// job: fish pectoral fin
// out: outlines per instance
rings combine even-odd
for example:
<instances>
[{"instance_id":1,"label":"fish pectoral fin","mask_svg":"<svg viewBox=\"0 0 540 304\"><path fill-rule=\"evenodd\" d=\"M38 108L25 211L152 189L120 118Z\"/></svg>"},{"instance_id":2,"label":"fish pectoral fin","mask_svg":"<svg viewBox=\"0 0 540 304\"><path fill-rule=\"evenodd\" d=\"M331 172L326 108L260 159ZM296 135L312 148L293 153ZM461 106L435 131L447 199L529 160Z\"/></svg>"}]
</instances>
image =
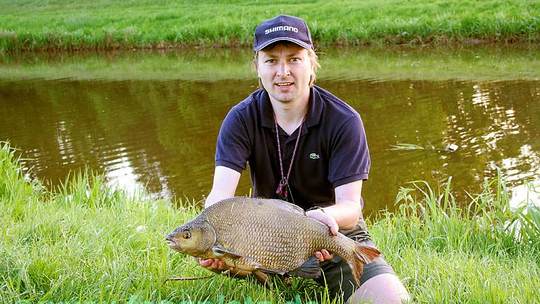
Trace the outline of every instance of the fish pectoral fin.
<instances>
[{"instance_id":1,"label":"fish pectoral fin","mask_svg":"<svg viewBox=\"0 0 540 304\"><path fill-rule=\"evenodd\" d=\"M310 258L299 267L289 272L288 273L288 274L307 278L316 278L320 277L321 273L321 269L320 266L319 261L315 256L311 256Z\"/></svg>"},{"instance_id":2,"label":"fish pectoral fin","mask_svg":"<svg viewBox=\"0 0 540 304\"><path fill-rule=\"evenodd\" d=\"M216 246L212 247L212 251L216 257L220 258L223 257L227 257L235 259L238 258L242 257L242 256L238 254L219 245L214 245Z\"/></svg>"}]
</instances>

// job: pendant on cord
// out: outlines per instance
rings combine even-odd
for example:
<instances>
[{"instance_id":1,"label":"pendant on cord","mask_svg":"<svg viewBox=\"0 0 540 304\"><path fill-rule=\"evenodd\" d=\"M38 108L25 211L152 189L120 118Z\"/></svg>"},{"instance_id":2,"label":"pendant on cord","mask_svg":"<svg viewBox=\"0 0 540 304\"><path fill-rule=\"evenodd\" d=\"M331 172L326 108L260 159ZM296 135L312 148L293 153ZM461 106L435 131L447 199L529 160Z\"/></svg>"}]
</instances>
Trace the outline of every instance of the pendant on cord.
<instances>
[{"instance_id":1,"label":"pendant on cord","mask_svg":"<svg viewBox=\"0 0 540 304\"><path fill-rule=\"evenodd\" d=\"M280 181L276 190L276 194L282 198L282 199L286 200L288 196L288 192L287 187L288 181L286 178L282 178Z\"/></svg>"}]
</instances>

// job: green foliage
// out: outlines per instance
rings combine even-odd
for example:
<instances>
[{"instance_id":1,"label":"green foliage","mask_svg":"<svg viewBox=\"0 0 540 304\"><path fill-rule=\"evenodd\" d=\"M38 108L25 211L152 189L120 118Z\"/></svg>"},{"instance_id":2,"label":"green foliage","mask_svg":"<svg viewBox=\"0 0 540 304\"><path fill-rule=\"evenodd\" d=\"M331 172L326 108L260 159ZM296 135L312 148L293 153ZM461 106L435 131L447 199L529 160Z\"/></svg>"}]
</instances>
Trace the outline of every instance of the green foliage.
<instances>
[{"instance_id":1,"label":"green foliage","mask_svg":"<svg viewBox=\"0 0 540 304\"><path fill-rule=\"evenodd\" d=\"M147 301L194 302L201 301L228 302L234 300L268 301L282 303L298 299L305 302L319 298L324 303L336 302L310 280L295 279L289 288L277 282L273 290L261 287L252 280L238 280L217 275L204 281L164 282L171 276L200 276L208 274L192 258L170 251L163 240L164 235L196 214L200 210L187 206L173 208L169 202L151 200L142 195L130 196L108 187L101 178L87 172L76 174L68 179L63 186L53 192L46 191L35 182L25 179L12 149L6 144L0 144L0 228L0 302L10 303L19 301L124 302L137 303ZM472 196L469 205L459 204L451 193L451 179L439 189L434 189L424 182L414 182L397 194L399 209L394 214L382 213L372 226L371 233L388 260L403 280L417 303L535 303L540 285L540 248L537 211L523 213L512 211L508 206L508 191L502 178L485 183L483 192ZM519 231L510 224L517 221L526 222Z\"/></svg>"},{"instance_id":2,"label":"green foliage","mask_svg":"<svg viewBox=\"0 0 540 304\"><path fill-rule=\"evenodd\" d=\"M322 67L317 77L318 81L339 80L379 79L390 80L446 80L450 79L482 81L487 80L540 80L540 47L532 45L526 47L522 46L481 46L424 48L372 47L359 49L355 47L334 49L330 48L318 50L320 63ZM247 49L182 49L163 52L155 51L119 51L103 53L84 52L65 54L33 53L0 55L0 79L11 80L32 79L121 80L179 80L200 81L249 80L256 84L256 74L251 64L253 53Z\"/></svg>"},{"instance_id":3,"label":"green foliage","mask_svg":"<svg viewBox=\"0 0 540 304\"><path fill-rule=\"evenodd\" d=\"M153 2L144 0L132 1L52 1L18 0L0 2L0 50L55 49L72 50L76 49L157 48L185 45L220 46L250 45L254 28L260 22L281 13L297 15L306 19L311 26L314 39L321 44L344 44L353 45L373 43L382 44L411 44L440 43L484 40L498 42L539 41L540 19L534 12L540 11L540 4L536 1L504 1L500 0L478 1L436 1L414 0L405 2L392 0L346 1L290 1L286 2L264 1L161 1Z\"/></svg>"},{"instance_id":4,"label":"green foliage","mask_svg":"<svg viewBox=\"0 0 540 304\"><path fill-rule=\"evenodd\" d=\"M208 274L194 259L172 252L165 243L164 236L182 223L195 215L199 210L191 205L180 203L181 208L173 208L169 202L151 200L142 194L131 196L107 186L102 177L86 172L75 174L67 179L65 183L53 192L33 187L21 174L21 170L16 163L15 152L6 144L1 144L0 151L1 175L0 226L0 302L33 301L89 301L106 302L131 300L135 302L168 300L177 301L229 300L250 297L253 301L268 300L283 302L298 295L305 299L313 299L319 287L308 281L295 280L290 289L278 284L276 290L270 292L252 281L238 280L217 276L204 281L180 282L164 282L174 276L199 276Z\"/></svg>"},{"instance_id":5,"label":"green foliage","mask_svg":"<svg viewBox=\"0 0 540 304\"><path fill-rule=\"evenodd\" d=\"M511 210L508 203L510 193L506 188L501 177L485 183L482 192L471 197L471 202L465 207L457 203L451 191L451 178L440 190L434 190L425 182L413 182L410 187L402 188L395 199L400 208L393 214L383 213L372 229L382 250L407 283L416 301L421 303L533 303L537 299L534 291L540 284L536 276L531 283L522 285L525 277L538 275L540 268L540 239L530 237L539 229L527 229L524 224L520 230L514 229L512 223L533 221L534 215Z\"/></svg>"}]
</instances>

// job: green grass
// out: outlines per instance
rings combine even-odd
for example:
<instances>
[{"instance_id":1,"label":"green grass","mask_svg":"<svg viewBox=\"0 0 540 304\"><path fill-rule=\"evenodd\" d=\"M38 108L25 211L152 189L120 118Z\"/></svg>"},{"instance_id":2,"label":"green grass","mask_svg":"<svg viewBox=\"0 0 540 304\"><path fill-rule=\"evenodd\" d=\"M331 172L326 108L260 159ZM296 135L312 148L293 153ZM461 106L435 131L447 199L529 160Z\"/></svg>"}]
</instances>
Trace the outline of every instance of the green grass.
<instances>
[{"instance_id":1,"label":"green grass","mask_svg":"<svg viewBox=\"0 0 540 304\"><path fill-rule=\"evenodd\" d=\"M207 271L199 267L193 259L171 251L162 240L165 234L200 211L188 205L192 202L179 202L183 207L173 208L169 202L149 200L142 193L133 198L108 187L102 178L88 173L75 174L61 187L52 192L45 189L37 182L24 177L13 150L6 144L0 146L0 267L0 302L9 303L19 301L124 302L137 303L146 301L187 302L208 301L227 303L236 300L266 301L283 303L297 299L306 302L322 292L324 304L331 301L324 298L324 290L315 286L308 280L295 280L289 289L280 284L273 290L262 288L252 281L240 280L218 276L202 281L164 283L165 279L175 275L190 276L207 275ZM411 183L396 196L401 206L395 214L383 213L376 219L370 219L371 233L418 303L538 303L537 291L540 287L540 253L539 222L537 216L512 212L508 206L509 193L501 178L485 183L483 192L472 196L468 204L455 202L449 182L436 191L421 182ZM510 223L518 221L530 223L517 232Z\"/></svg>"},{"instance_id":2,"label":"green grass","mask_svg":"<svg viewBox=\"0 0 540 304\"><path fill-rule=\"evenodd\" d=\"M161 53L156 51L139 52L120 51L108 53L41 54L31 53L19 55L0 55L0 79L13 80L34 79L119 80L185 80L196 81L249 80L256 81L256 74L251 66L252 52L244 49L206 49L195 50L170 51ZM356 48L324 49L320 51L321 68L318 77L319 81L332 80L382 79L389 80L417 79L426 80L540 80L540 47L510 47L476 46L464 48L385 48L371 47L360 50Z\"/></svg>"},{"instance_id":3,"label":"green grass","mask_svg":"<svg viewBox=\"0 0 540 304\"><path fill-rule=\"evenodd\" d=\"M289 1L173 1L169 0L155 1L144 0L122 1L75 1L1 0L0 5L0 50L7 51L45 49L61 50L131 48L158 48L199 45L204 46L246 46L251 44L253 30L258 23L281 13L301 16L309 22L315 42L322 45L401 44L445 44L449 42L474 43L481 41L494 42L539 41L540 35L540 1L467 0L461 1L435 1L415 0L405 1L387 0L345 1L341 0Z\"/></svg>"}]
</instances>

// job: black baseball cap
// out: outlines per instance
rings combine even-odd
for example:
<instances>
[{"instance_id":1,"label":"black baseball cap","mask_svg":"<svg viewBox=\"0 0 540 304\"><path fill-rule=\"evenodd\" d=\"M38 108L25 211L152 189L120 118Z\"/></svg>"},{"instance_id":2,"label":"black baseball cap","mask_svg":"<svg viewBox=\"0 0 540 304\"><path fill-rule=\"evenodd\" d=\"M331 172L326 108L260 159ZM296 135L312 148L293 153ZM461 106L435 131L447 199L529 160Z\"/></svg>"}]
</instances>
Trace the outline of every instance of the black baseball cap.
<instances>
[{"instance_id":1,"label":"black baseball cap","mask_svg":"<svg viewBox=\"0 0 540 304\"><path fill-rule=\"evenodd\" d=\"M254 51L259 51L272 44L279 41L290 41L306 49L313 49L313 45L309 29L306 23L303 19L297 17L285 15L281 15L265 21L258 25L255 31L254 43L253 47Z\"/></svg>"}]
</instances>

